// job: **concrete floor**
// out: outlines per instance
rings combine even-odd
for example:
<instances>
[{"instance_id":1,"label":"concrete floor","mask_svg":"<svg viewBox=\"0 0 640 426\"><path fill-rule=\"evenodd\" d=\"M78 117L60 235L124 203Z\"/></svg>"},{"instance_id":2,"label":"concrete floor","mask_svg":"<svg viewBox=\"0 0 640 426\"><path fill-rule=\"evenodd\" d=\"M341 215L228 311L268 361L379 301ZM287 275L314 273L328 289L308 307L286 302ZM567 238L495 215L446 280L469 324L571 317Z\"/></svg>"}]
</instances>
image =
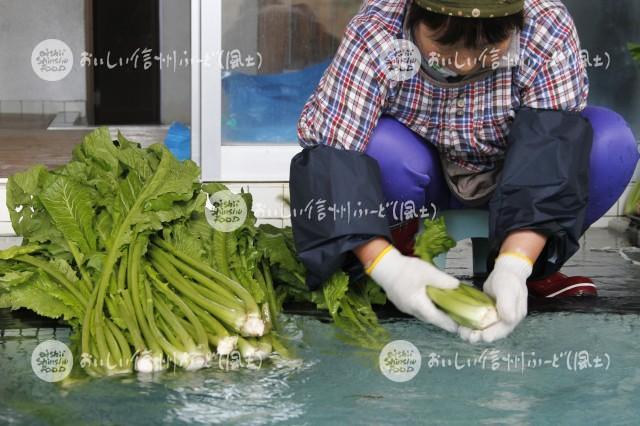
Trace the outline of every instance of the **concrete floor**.
<instances>
[{"instance_id":1,"label":"concrete floor","mask_svg":"<svg viewBox=\"0 0 640 426\"><path fill-rule=\"evenodd\" d=\"M53 168L67 163L71 158L73 148L82 141L83 137L93 129L92 127L69 128L64 130L46 130L54 115L24 114L0 114L0 178L4 178L37 164L43 164L49 168ZM163 141L169 126L164 125L152 126L135 126L123 125L121 126L109 126L112 137L116 137L118 129L128 138L137 142L144 146Z\"/></svg>"},{"instance_id":2,"label":"concrete floor","mask_svg":"<svg viewBox=\"0 0 640 426\"><path fill-rule=\"evenodd\" d=\"M567 275L586 276L592 279L598 288L599 295L595 298L582 297L559 299L530 299L530 311L560 311L640 313L640 265L634 264L631 260L640 261L640 249L634 247L624 233L605 228L590 228L581 240L581 248L567 263L561 271ZM471 262L471 241L464 241L449 253L447 271L457 276L471 278L472 273ZM630 259L626 260L620 253L620 249Z\"/></svg>"}]
</instances>

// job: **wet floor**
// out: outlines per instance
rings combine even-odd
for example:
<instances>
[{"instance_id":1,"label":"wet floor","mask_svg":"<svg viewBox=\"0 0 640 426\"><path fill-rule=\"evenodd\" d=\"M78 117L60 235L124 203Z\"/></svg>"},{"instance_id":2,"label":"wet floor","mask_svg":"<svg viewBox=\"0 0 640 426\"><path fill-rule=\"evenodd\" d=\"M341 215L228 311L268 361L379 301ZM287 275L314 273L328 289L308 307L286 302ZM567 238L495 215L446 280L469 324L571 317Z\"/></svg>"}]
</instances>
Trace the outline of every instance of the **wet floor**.
<instances>
[{"instance_id":1,"label":"wet floor","mask_svg":"<svg viewBox=\"0 0 640 426\"><path fill-rule=\"evenodd\" d=\"M379 354L361 350L337 339L332 325L304 316L284 315L284 334L289 336L288 345L297 356L294 360L273 360L256 367L225 371L216 364L197 372L170 370L151 376L137 374L92 379L81 377L57 384L41 381L31 370L30 359L39 342L52 338L69 344L68 329L38 329L6 330L0 337L0 424L31 425L137 425L160 424L183 425L208 424L376 425L416 423L421 424L636 424L639 414L640 371L637 367L640 338L639 315L565 313L534 313L510 337L491 344L470 345L443 331L410 319L384 321L393 339L411 342L417 350L409 360L421 363L414 378L405 382L391 381L381 373L378 366Z\"/></svg>"},{"instance_id":2,"label":"wet floor","mask_svg":"<svg viewBox=\"0 0 640 426\"><path fill-rule=\"evenodd\" d=\"M52 337L69 344L69 329L24 312L0 311L0 371L4 372L0 381L0 424L60 425L75 424L296 424L405 424L407 419L429 419L429 423L520 424L635 424L639 413L640 374L638 370L640 294L640 268L630 260L639 254L624 236L605 229L592 229L585 235L582 248L564 268L564 273L590 276L600 288L600 297L580 300L532 300L530 314L510 337L491 344L470 345L441 330L410 319L390 319L383 322L394 340L407 340L416 346L423 363L414 379L399 384L384 377L378 367L378 355L341 342L331 325L307 316L285 315L285 334L296 359L284 362L275 360L258 369L221 370L215 366L198 372L169 371L156 376L132 375L94 379L82 378L57 386L41 381L31 371L30 358L37 344ZM470 244L463 242L450 255L448 271L462 277L471 275ZM0 242L0 248L18 242L5 240Z\"/></svg>"},{"instance_id":3,"label":"wet floor","mask_svg":"<svg viewBox=\"0 0 640 426\"><path fill-rule=\"evenodd\" d=\"M640 313L640 249L633 246L625 234L605 228L592 228L582 237L580 250L567 263L560 272L570 276L585 276L591 278L598 288L598 298L581 297L560 299L530 299L530 311L612 312L617 313ZM471 263L471 243L467 240L451 251L448 258L448 271L457 276L466 277L472 276Z\"/></svg>"}]
</instances>

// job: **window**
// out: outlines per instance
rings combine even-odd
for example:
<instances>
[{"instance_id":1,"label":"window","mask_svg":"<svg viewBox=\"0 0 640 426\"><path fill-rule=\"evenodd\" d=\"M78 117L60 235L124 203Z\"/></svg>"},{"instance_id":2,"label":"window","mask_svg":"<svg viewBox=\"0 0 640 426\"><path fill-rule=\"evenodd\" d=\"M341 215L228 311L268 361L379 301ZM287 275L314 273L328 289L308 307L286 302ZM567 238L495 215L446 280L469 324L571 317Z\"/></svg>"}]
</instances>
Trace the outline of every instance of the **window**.
<instances>
[{"instance_id":1,"label":"window","mask_svg":"<svg viewBox=\"0 0 640 426\"><path fill-rule=\"evenodd\" d=\"M203 168L203 180L246 181L288 181L290 158L300 150L297 141L296 126L302 107L316 86L338 46L347 21L356 13L361 4L361 0L228 0L214 1L192 0L192 51L199 53L201 62L192 66L192 148L193 156Z\"/></svg>"}]
</instances>

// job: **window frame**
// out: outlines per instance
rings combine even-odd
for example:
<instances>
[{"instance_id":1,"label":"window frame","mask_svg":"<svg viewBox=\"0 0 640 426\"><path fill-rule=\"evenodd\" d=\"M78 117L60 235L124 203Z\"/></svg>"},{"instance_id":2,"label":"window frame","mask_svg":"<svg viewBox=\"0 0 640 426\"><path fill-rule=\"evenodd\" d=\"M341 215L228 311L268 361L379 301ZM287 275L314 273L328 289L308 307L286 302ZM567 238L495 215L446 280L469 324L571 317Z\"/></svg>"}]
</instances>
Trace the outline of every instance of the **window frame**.
<instances>
[{"instance_id":1,"label":"window frame","mask_svg":"<svg viewBox=\"0 0 640 426\"><path fill-rule=\"evenodd\" d=\"M221 1L199 0L191 0L191 49L192 53L191 74L191 157L202 169L202 181L249 182L285 182L289 180L289 169L291 160L302 148L297 144L267 143L223 144L222 135L222 70L219 58L222 52L222 25L223 13Z\"/></svg>"}]
</instances>

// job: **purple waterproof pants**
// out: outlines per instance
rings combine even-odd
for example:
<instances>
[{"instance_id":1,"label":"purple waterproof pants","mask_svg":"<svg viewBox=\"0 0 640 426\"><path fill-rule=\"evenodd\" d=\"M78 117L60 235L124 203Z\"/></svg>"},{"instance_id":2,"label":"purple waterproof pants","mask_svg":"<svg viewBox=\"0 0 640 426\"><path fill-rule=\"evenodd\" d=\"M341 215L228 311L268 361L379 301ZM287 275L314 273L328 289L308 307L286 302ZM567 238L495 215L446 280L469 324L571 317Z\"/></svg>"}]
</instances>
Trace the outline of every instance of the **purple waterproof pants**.
<instances>
[{"instance_id":1,"label":"purple waterproof pants","mask_svg":"<svg viewBox=\"0 0 640 426\"><path fill-rule=\"evenodd\" d=\"M382 186L386 201L413 201L417 208L434 204L438 210L464 208L462 204L452 195L444 179L437 150L433 145L416 134L392 117L382 116L367 147L366 154L377 160L381 170ZM594 134L590 165L589 201L586 216L585 229L604 215L620 197L632 178L639 156L636 141L628 125L620 115L608 109L599 107L588 107L581 114L590 121Z\"/></svg>"}]
</instances>

